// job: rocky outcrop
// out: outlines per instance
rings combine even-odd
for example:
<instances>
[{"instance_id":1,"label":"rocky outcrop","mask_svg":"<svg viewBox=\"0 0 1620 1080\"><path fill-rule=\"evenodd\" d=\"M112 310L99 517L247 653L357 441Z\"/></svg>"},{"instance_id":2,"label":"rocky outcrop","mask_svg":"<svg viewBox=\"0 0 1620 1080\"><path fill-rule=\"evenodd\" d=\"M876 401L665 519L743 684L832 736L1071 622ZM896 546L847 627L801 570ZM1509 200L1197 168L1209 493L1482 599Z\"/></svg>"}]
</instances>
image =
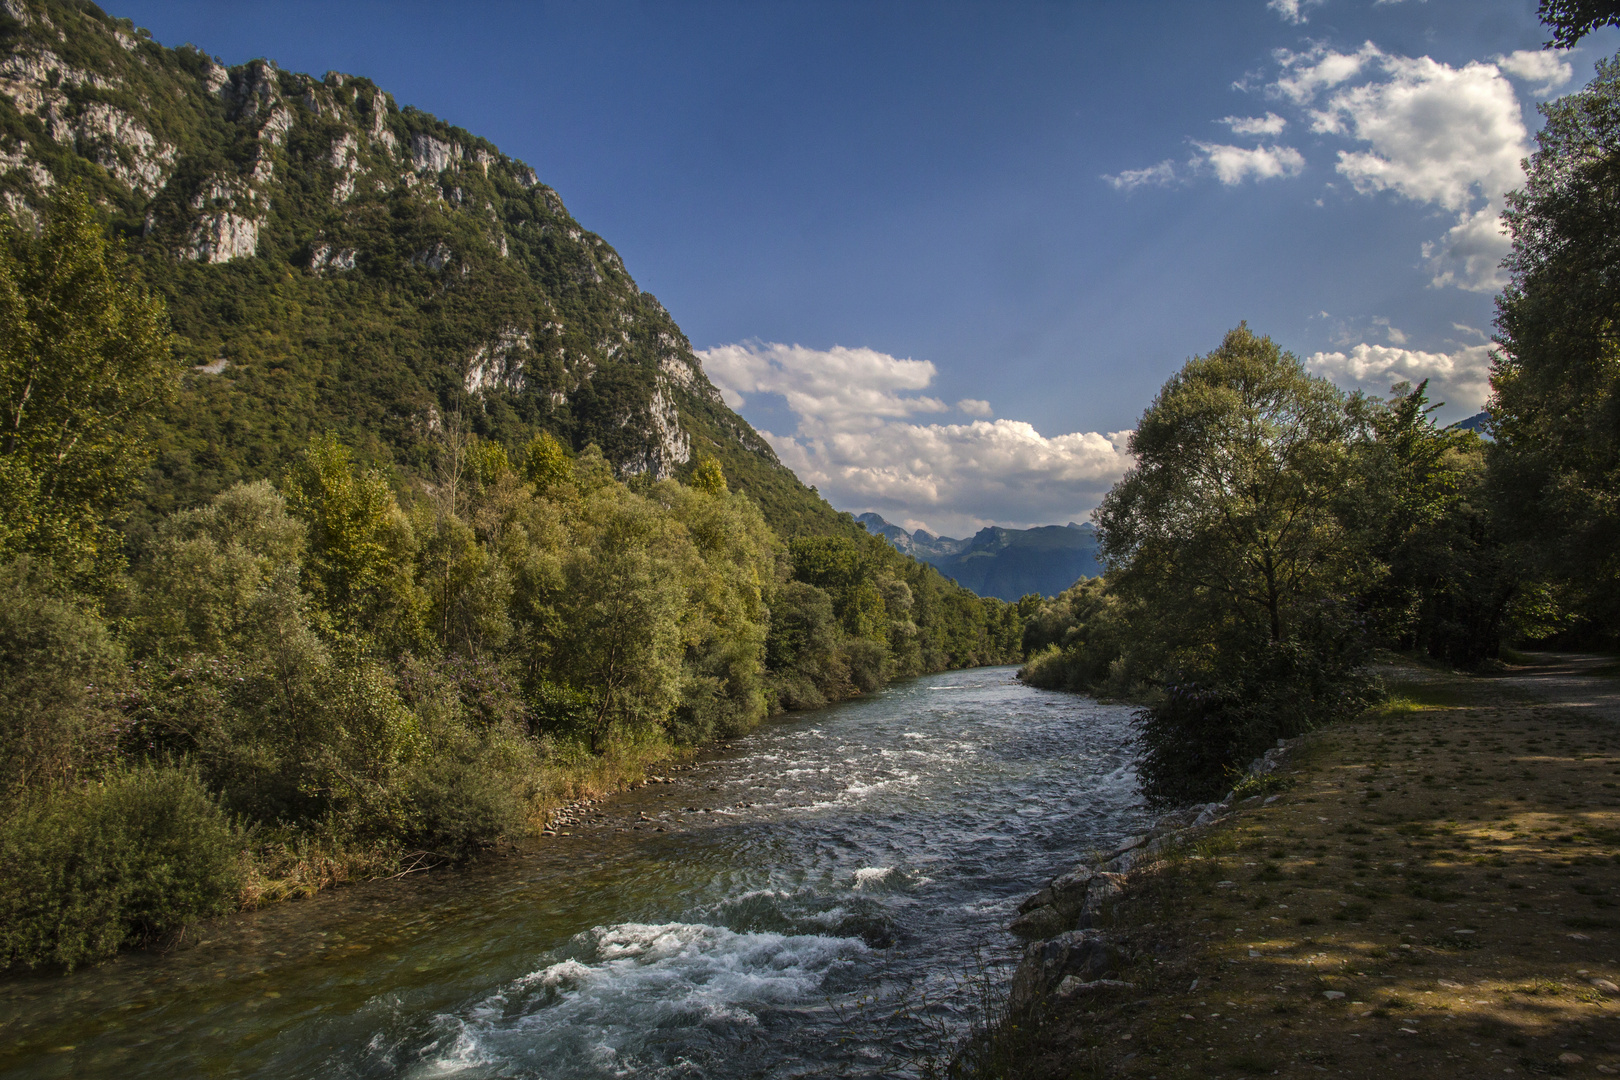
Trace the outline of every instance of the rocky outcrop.
<instances>
[{"instance_id":1,"label":"rocky outcrop","mask_svg":"<svg viewBox=\"0 0 1620 1080\"><path fill-rule=\"evenodd\" d=\"M459 145L446 142L427 134L418 134L412 137L411 152L413 166L418 172L434 174L441 173L461 158L461 150Z\"/></svg>"},{"instance_id":2,"label":"rocky outcrop","mask_svg":"<svg viewBox=\"0 0 1620 1080\"><path fill-rule=\"evenodd\" d=\"M312 248L310 268L318 274L333 271L341 272L355 270L357 254L356 250L351 248L337 248L330 244L322 243Z\"/></svg>"},{"instance_id":3,"label":"rocky outcrop","mask_svg":"<svg viewBox=\"0 0 1620 1080\"><path fill-rule=\"evenodd\" d=\"M207 263L223 263L238 258L251 257L257 253L259 232L263 223L252 189L241 181L216 177L204 186L192 200L192 207L202 213L194 222L187 243L180 252L181 257Z\"/></svg>"},{"instance_id":4,"label":"rocky outcrop","mask_svg":"<svg viewBox=\"0 0 1620 1080\"><path fill-rule=\"evenodd\" d=\"M468 394L478 395L497 390L520 392L526 386L523 375L526 357L532 355L531 334L514 328L508 328L503 330L494 342L479 346L469 359L464 380L464 388Z\"/></svg>"},{"instance_id":5,"label":"rocky outcrop","mask_svg":"<svg viewBox=\"0 0 1620 1080\"><path fill-rule=\"evenodd\" d=\"M1115 905L1129 902L1130 874L1155 864L1163 854L1188 841L1198 831L1218 823L1236 807L1235 790L1218 803L1198 804L1162 815L1146 833L1128 838L1111 849L1052 879L1047 885L1021 903L1008 929L1016 935L1031 940L1013 978L1010 1005L1016 1012L1051 998L1131 988L1131 983L1115 979L1121 956L1105 926ZM1302 739L1284 740L1251 763L1248 773L1254 777L1274 771ZM1256 796L1243 802L1256 805L1270 800Z\"/></svg>"}]
</instances>

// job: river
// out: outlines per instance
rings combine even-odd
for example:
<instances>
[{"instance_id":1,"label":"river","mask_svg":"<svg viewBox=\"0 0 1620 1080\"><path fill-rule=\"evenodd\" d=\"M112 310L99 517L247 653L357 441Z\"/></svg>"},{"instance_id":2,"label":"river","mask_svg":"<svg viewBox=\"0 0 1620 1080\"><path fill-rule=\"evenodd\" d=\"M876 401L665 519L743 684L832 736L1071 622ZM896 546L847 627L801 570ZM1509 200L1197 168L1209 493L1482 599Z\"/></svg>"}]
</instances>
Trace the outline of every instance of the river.
<instances>
[{"instance_id":1,"label":"river","mask_svg":"<svg viewBox=\"0 0 1620 1080\"><path fill-rule=\"evenodd\" d=\"M98 969L0 980L0 1075L22 1077L489 1078L901 1076L948 1049L989 993L1009 976L1017 945L1003 929L1019 901L1044 879L1144 824L1129 748L1129 709L1019 685L1011 668L984 668L908 680L870 697L772 721L669 783L649 785L607 801L537 851L449 871L357 886L209 924L197 940L167 954L131 953Z\"/></svg>"}]
</instances>

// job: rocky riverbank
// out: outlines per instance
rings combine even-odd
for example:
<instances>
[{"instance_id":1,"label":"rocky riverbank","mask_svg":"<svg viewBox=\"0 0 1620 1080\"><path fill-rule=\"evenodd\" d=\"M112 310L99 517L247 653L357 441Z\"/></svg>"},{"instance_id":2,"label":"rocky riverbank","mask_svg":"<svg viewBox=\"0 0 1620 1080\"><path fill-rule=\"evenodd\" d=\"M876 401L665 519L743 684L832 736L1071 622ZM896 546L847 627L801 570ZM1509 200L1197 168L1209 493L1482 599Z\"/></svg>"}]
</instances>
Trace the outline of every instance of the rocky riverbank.
<instances>
[{"instance_id":1,"label":"rocky riverbank","mask_svg":"<svg viewBox=\"0 0 1620 1080\"><path fill-rule=\"evenodd\" d=\"M1053 997L1063 999L1077 995L1135 990L1134 984L1112 976L1123 964L1123 954L1104 925L1113 922L1116 910L1130 901L1131 870L1151 868L1171 854L1181 852L1211 828L1219 825L1237 806L1250 807L1274 803L1282 795L1246 794L1274 772L1304 740L1283 740L1250 765L1246 780L1220 801L1184 808L1162 815L1147 832L1129 838L1114 849L1059 876L1023 902L1008 929L1020 937L1036 939L1028 945L1013 980L1009 1004L1014 1011L1027 1010Z\"/></svg>"}]
</instances>

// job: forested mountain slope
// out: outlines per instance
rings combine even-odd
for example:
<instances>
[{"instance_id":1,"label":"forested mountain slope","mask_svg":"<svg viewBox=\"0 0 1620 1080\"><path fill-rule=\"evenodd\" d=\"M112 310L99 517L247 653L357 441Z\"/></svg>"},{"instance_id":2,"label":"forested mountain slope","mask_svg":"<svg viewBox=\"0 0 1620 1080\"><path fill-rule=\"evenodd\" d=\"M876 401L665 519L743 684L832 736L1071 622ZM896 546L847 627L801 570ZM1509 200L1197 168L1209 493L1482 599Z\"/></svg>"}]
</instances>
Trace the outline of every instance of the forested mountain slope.
<instances>
[{"instance_id":1,"label":"forested mountain slope","mask_svg":"<svg viewBox=\"0 0 1620 1080\"><path fill-rule=\"evenodd\" d=\"M669 312L636 284L611 246L573 220L557 193L490 142L395 100L369 80L330 72L318 79L259 60L228 69L194 47L164 48L131 25L75 0L6 0L0 7L0 201L24 222L64 183L81 184L104 209L169 307L179 350L193 367L180 401L162 427L160 453L144 491L148 514L192 504L238 480L280 475L313 433L334 429L365 456L410 472L425 468L434 432L447 423L515 447L545 429L575 448L597 443L621 475L683 476L697 452L717 457L733 487L751 494L779 533L848 531L850 526L779 463L766 442L723 403Z\"/></svg>"}]
</instances>

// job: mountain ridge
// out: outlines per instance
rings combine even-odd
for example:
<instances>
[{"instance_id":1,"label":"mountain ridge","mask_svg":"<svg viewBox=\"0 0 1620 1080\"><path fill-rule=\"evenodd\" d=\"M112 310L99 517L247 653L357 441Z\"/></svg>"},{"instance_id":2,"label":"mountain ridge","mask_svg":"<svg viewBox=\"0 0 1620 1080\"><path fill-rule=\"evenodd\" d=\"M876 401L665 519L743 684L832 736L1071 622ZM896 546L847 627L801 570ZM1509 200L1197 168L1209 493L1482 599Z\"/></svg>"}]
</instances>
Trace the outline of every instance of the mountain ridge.
<instances>
[{"instance_id":1,"label":"mountain ridge","mask_svg":"<svg viewBox=\"0 0 1620 1080\"><path fill-rule=\"evenodd\" d=\"M446 423L515 448L545 430L577 449L596 443L622 478L684 476L699 453L718 459L733 487L751 494L779 534L853 532L856 528L784 467L764 439L724 403L670 312L636 284L613 247L577 222L534 170L481 137L396 100L369 79L330 71L322 78L284 70L265 58L229 67L190 45L167 49L131 23L80 0L5 0L0 6L0 201L15 220L29 225L64 184L78 184L108 215L142 276L167 302L177 351L190 368L177 405L164 418L145 496L149 515L200 501L237 480L279 476L312 434L335 429L364 456L409 474L428 472Z\"/></svg>"},{"instance_id":2,"label":"mountain ridge","mask_svg":"<svg viewBox=\"0 0 1620 1080\"><path fill-rule=\"evenodd\" d=\"M966 540L937 536L921 529L910 532L869 511L854 518L871 533L884 537L897 549L931 565L977 595L1015 601L1027 593L1055 596L1080 578L1098 576L1103 571L1096 557L1096 532L1091 523L1036 527L1022 530L988 525Z\"/></svg>"}]
</instances>

